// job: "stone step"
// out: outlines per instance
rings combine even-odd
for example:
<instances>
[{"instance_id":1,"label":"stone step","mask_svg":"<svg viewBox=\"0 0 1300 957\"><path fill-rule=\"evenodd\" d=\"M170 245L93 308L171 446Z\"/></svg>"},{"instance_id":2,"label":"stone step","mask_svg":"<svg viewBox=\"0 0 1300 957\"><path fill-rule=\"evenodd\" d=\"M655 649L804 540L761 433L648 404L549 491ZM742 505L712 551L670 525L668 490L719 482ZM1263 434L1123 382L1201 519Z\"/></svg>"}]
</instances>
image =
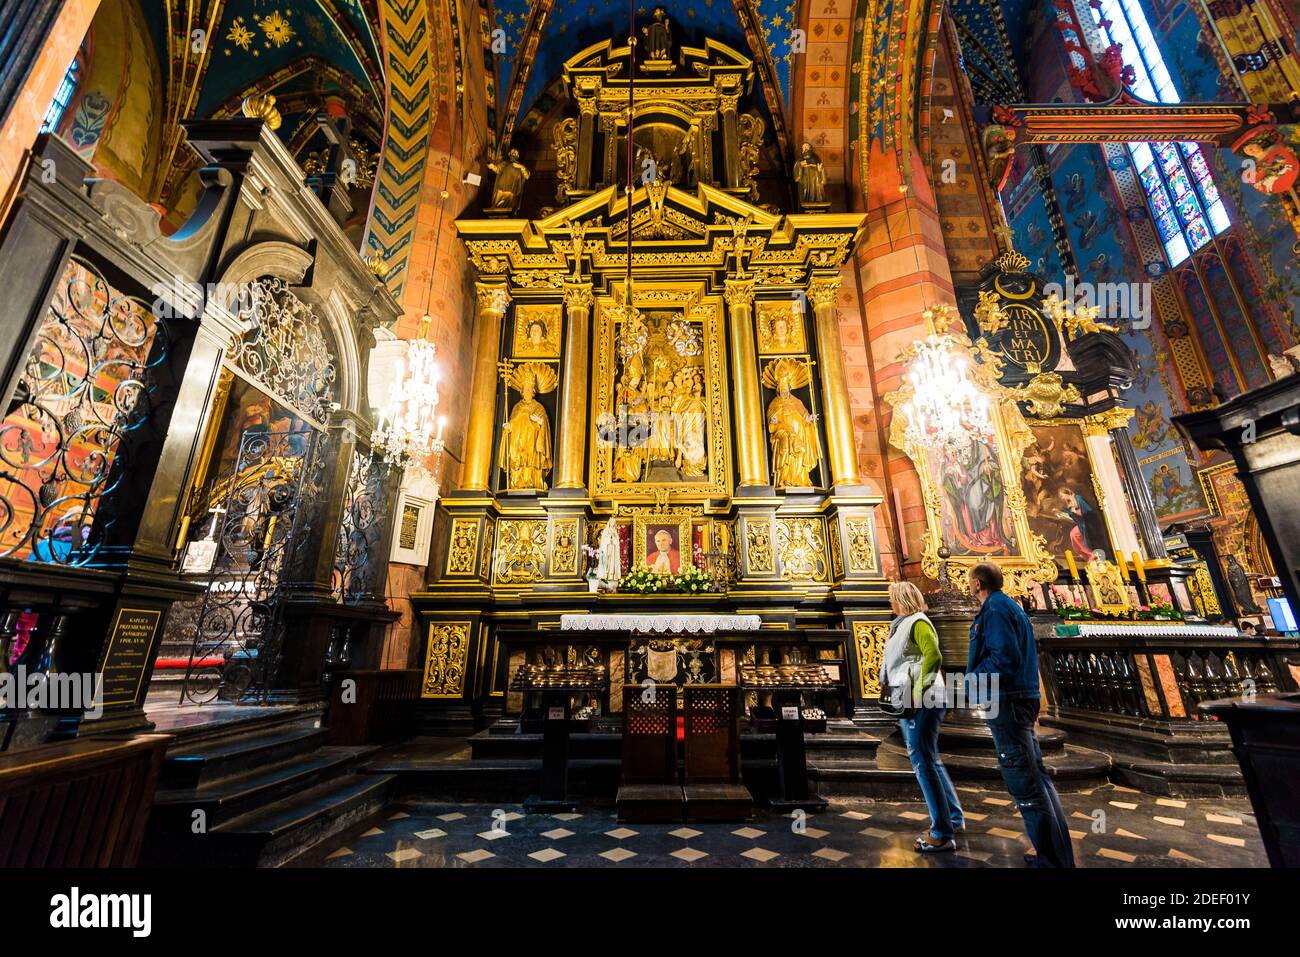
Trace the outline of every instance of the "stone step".
<instances>
[{"instance_id":1,"label":"stone step","mask_svg":"<svg viewBox=\"0 0 1300 957\"><path fill-rule=\"evenodd\" d=\"M238 735L225 741L189 744L168 751L159 781L160 790L178 790L191 789L247 774L259 767L266 767L293 756L316 750L324 744L327 731L312 722L254 736Z\"/></svg>"},{"instance_id":2,"label":"stone step","mask_svg":"<svg viewBox=\"0 0 1300 957\"><path fill-rule=\"evenodd\" d=\"M355 768L358 763L379 749L373 746L324 748L286 758L266 767L257 768L246 773L193 787L157 791L149 825L150 831L161 835L191 830L195 812L202 810L207 831L211 831L226 822L281 798L339 777Z\"/></svg>"},{"instance_id":3,"label":"stone step","mask_svg":"<svg viewBox=\"0 0 1300 957\"><path fill-rule=\"evenodd\" d=\"M273 867L282 865L325 839L373 816L387 804L393 790L395 776L350 774L273 803L227 822L214 830L211 835L219 862L233 866Z\"/></svg>"}]
</instances>

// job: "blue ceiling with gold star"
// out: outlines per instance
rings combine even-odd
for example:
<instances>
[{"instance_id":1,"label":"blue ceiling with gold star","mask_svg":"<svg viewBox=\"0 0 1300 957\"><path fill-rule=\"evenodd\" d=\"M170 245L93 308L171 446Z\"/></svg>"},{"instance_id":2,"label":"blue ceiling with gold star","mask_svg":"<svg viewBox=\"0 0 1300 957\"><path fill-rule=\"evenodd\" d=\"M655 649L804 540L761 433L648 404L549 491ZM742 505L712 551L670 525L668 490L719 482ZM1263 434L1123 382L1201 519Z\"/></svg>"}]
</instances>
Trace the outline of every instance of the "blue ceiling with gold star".
<instances>
[{"instance_id":1,"label":"blue ceiling with gold star","mask_svg":"<svg viewBox=\"0 0 1300 957\"><path fill-rule=\"evenodd\" d=\"M352 107L373 106L377 119L382 119L384 80L380 45L376 39L378 13L372 0L227 0L211 37L189 37L187 43L208 43L212 49L207 69L200 78L194 116L211 116L258 85L291 103L327 95L343 95ZM169 60L168 31L186 22L185 0L141 0L164 69ZM175 38L169 49L177 49L180 39Z\"/></svg>"},{"instance_id":2,"label":"blue ceiling with gold star","mask_svg":"<svg viewBox=\"0 0 1300 957\"><path fill-rule=\"evenodd\" d=\"M1009 103L1023 100L1028 56L1034 31L1032 20L1037 8L1047 8L1046 0L949 0L949 8L957 26L962 48L963 69L967 74L977 101L983 103Z\"/></svg>"}]
</instances>

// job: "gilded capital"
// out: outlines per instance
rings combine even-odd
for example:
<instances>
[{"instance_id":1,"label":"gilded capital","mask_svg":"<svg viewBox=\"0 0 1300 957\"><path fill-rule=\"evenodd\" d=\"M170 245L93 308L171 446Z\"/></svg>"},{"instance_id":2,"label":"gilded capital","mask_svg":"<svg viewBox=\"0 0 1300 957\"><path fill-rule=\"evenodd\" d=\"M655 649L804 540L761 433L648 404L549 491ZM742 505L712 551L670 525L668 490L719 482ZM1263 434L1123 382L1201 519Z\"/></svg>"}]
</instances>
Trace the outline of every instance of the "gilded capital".
<instances>
[{"instance_id":1,"label":"gilded capital","mask_svg":"<svg viewBox=\"0 0 1300 957\"><path fill-rule=\"evenodd\" d=\"M480 314L495 314L499 316L504 314L510 302L509 292L504 285L476 283L478 306Z\"/></svg>"},{"instance_id":2,"label":"gilded capital","mask_svg":"<svg viewBox=\"0 0 1300 957\"><path fill-rule=\"evenodd\" d=\"M720 97L719 110L723 113L733 113L737 112L740 96L735 94L722 94Z\"/></svg>"},{"instance_id":3,"label":"gilded capital","mask_svg":"<svg viewBox=\"0 0 1300 957\"><path fill-rule=\"evenodd\" d=\"M740 306L746 308L752 307L755 283L753 279L726 279L725 284L725 297L729 306L734 307Z\"/></svg>"},{"instance_id":4,"label":"gilded capital","mask_svg":"<svg viewBox=\"0 0 1300 957\"><path fill-rule=\"evenodd\" d=\"M837 275L833 277L817 278L810 281L807 290L807 295L814 307L831 306L835 305L840 285L840 279Z\"/></svg>"},{"instance_id":5,"label":"gilded capital","mask_svg":"<svg viewBox=\"0 0 1300 957\"><path fill-rule=\"evenodd\" d=\"M579 308L590 309L594 301L591 283L580 283L566 282L564 286L564 297L566 305L569 309Z\"/></svg>"}]
</instances>

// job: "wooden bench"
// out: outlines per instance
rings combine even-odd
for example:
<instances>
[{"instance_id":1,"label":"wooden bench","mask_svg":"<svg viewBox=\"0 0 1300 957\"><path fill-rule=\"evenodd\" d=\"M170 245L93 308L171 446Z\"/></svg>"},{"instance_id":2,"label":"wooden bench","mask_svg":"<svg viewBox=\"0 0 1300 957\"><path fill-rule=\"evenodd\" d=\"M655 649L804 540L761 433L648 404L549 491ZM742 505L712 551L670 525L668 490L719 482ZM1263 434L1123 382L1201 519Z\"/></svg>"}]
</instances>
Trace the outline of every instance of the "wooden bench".
<instances>
[{"instance_id":1,"label":"wooden bench","mask_svg":"<svg viewBox=\"0 0 1300 957\"><path fill-rule=\"evenodd\" d=\"M685 723L685 772L683 793L686 821L725 821L748 820L752 812L752 795L741 783L739 741L740 690L736 685L700 684L685 686L683 690Z\"/></svg>"},{"instance_id":2,"label":"wooden bench","mask_svg":"<svg viewBox=\"0 0 1300 957\"><path fill-rule=\"evenodd\" d=\"M379 669L375 670L348 670L335 672L327 719L327 743L331 746L347 746L393 742L413 734L422 673L419 669ZM345 689L351 687L351 702L343 701Z\"/></svg>"},{"instance_id":3,"label":"wooden bench","mask_svg":"<svg viewBox=\"0 0 1300 957\"><path fill-rule=\"evenodd\" d=\"M139 735L123 739L83 738L0 755L0 868L37 867L131 867L136 865L169 735Z\"/></svg>"},{"instance_id":4,"label":"wooden bench","mask_svg":"<svg viewBox=\"0 0 1300 957\"><path fill-rule=\"evenodd\" d=\"M681 821L684 799L677 772L677 689L672 685L655 685L653 695L645 694L650 686L629 688L624 700L622 744L622 784L617 793L616 804L619 821L650 822Z\"/></svg>"}]
</instances>

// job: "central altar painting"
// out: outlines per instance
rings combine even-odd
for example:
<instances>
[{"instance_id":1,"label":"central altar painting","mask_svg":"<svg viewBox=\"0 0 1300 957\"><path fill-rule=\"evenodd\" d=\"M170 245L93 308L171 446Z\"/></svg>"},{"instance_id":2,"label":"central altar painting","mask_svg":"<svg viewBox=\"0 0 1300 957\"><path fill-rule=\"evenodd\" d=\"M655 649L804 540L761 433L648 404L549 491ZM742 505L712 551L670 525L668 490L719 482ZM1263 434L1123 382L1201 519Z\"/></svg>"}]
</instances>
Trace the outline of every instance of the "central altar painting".
<instances>
[{"instance_id":1,"label":"central altar painting","mask_svg":"<svg viewBox=\"0 0 1300 957\"><path fill-rule=\"evenodd\" d=\"M592 457L594 494L650 499L666 491L676 498L704 498L729 495L729 450L724 361L720 353L722 303L719 297L703 295L699 287L663 285L633 293L633 310L611 298L598 298Z\"/></svg>"}]
</instances>

